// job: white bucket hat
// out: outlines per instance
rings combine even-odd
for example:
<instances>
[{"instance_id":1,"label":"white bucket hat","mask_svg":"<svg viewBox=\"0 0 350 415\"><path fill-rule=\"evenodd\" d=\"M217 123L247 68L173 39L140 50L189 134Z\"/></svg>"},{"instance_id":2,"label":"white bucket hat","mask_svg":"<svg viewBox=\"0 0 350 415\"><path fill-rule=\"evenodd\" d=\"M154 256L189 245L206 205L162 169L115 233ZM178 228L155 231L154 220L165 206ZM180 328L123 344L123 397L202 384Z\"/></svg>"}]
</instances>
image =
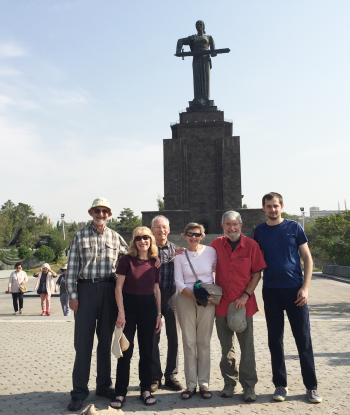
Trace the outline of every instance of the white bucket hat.
<instances>
[{"instance_id":1,"label":"white bucket hat","mask_svg":"<svg viewBox=\"0 0 350 415\"><path fill-rule=\"evenodd\" d=\"M97 207L104 207L108 209L110 213L110 217L112 215L111 206L109 200L103 197L99 197L95 199L94 199L91 206L88 211L90 215L92 209L96 208Z\"/></svg>"},{"instance_id":2,"label":"white bucket hat","mask_svg":"<svg viewBox=\"0 0 350 415\"><path fill-rule=\"evenodd\" d=\"M124 352L129 348L130 344L128 340L124 334L121 328L115 327L114 336L113 342L111 350L113 354L116 358L122 357Z\"/></svg>"},{"instance_id":3,"label":"white bucket hat","mask_svg":"<svg viewBox=\"0 0 350 415\"><path fill-rule=\"evenodd\" d=\"M228 308L227 317L227 324L230 329L234 332L239 333L241 333L246 330L247 326L246 315L246 309L245 307L241 308L236 308L234 304L235 303L230 303Z\"/></svg>"}]
</instances>

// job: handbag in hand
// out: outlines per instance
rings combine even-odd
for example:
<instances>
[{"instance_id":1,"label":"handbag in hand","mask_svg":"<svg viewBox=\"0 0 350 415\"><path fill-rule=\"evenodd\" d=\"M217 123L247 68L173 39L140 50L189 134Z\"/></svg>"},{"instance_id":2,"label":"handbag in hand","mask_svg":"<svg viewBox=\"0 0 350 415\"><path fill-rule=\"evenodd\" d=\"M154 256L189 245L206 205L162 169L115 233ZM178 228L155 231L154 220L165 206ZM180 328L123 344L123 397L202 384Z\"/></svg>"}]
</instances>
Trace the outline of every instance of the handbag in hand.
<instances>
[{"instance_id":1,"label":"handbag in hand","mask_svg":"<svg viewBox=\"0 0 350 415\"><path fill-rule=\"evenodd\" d=\"M222 295L222 288L216 284L204 283L199 279L197 275L189 258L188 253L186 249L185 254L193 274L196 278L196 282L194 285L193 292L196 298L197 304L202 306L206 306L210 296L210 302L215 305L217 305L220 303Z\"/></svg>"},{"instance_id":2,"label":"handbag in hand","mask_svg":"<svg viewBox=\"0 0 350 415\"><path fill-rule=\"evenodd\" d=\"M25 283L26 282L23 282L19 284L19 291L20 293L24 293L27 292L27 287Z\"/></svg>"}]
</instances>

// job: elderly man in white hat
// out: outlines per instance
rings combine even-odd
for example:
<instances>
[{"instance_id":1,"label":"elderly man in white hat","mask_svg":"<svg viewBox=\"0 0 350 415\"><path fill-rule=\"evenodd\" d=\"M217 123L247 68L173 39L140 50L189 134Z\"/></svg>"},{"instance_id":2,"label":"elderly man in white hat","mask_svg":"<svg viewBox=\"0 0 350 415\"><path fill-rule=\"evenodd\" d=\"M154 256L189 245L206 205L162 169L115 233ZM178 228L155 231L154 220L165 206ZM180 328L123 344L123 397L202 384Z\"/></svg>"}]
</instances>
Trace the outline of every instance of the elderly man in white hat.
<instances>
[{"instance_id":1,"label":"elderly man in white hat","mask_svg":"<svg viewBox=\"0 0 350 415\"><path fill-rule=\"evenodd\" d=\"M94 200L88 212L93 219L85 227L76 233L70 248L67 275L67 285L69 296L69 305L75 314L75 322L74 345L76 353L73 371L73 388L71 392L71 400L68 406L68 411L77 411L81 409L84 401L89 394L88 386L94 335L96 330L98 340L97 359L96 395L110 398L114 396L114 390L110 388L111 384L111 342L117 313L114 290L116 265L119 255L127 252L127 245L123 238L115 231L107 227L107 222L112 213L109 201L101 197Z\"/></svg>"}]
</instances>

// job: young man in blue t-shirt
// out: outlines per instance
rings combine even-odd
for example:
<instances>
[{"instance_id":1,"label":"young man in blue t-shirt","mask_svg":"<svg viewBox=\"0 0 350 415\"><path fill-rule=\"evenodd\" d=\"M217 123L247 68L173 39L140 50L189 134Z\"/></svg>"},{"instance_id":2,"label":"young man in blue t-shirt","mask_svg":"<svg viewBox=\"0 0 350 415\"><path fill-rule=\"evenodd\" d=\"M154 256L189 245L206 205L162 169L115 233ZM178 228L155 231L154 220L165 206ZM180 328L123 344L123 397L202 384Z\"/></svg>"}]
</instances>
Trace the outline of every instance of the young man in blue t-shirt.
<instances>
[{"instance_id":1,"label":"young man in blue t-shirt","mask_svg":"<svg viewBox=\"0 0 350 415\"><path fill-rule=\"evenodd\" d=\"M268 332L268 340L271 357L273 380L276 389L273 395L273 401L284 401L288 393L287 378L283 346L284 318L284 311L286 311L298 350L303 380L306 390L308 400L312 403L320 403L322 399L317 392L317 385L310 329L309 313L307 304L312 275L313 262L304 231L297 222L282 218L283 199L280 194L272 192L263 196L262 203L266 218L266 223L261 224L255 229L254 238L259 244L263 251L267 267L264 271L263 284L263 299ZM304 276L301 268L300 256L304 264Z\"/></svg>"}]
</instances>

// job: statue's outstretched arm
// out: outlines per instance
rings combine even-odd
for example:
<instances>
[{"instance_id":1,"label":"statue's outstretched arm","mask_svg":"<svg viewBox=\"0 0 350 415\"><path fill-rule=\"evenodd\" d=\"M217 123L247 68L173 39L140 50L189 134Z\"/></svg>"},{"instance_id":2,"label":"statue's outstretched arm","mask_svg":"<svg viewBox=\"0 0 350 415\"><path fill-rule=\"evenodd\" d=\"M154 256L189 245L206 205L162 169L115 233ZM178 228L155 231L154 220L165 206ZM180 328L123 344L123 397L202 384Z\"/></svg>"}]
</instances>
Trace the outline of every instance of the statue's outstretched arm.
<instances>
[{"instance_id":1,"label":"statue's outstretched arm","mask_svg":"<svg viewBox=\"0 0 350 415\"><path fill-rule=\"evenodd\" d=\"M176 51L176 55L177 54L181 53L182 46L184 45L188 45L190 44L189 37L185 37L187 38L182 38L177 41Z\"/></svg>"}]
</instances>

